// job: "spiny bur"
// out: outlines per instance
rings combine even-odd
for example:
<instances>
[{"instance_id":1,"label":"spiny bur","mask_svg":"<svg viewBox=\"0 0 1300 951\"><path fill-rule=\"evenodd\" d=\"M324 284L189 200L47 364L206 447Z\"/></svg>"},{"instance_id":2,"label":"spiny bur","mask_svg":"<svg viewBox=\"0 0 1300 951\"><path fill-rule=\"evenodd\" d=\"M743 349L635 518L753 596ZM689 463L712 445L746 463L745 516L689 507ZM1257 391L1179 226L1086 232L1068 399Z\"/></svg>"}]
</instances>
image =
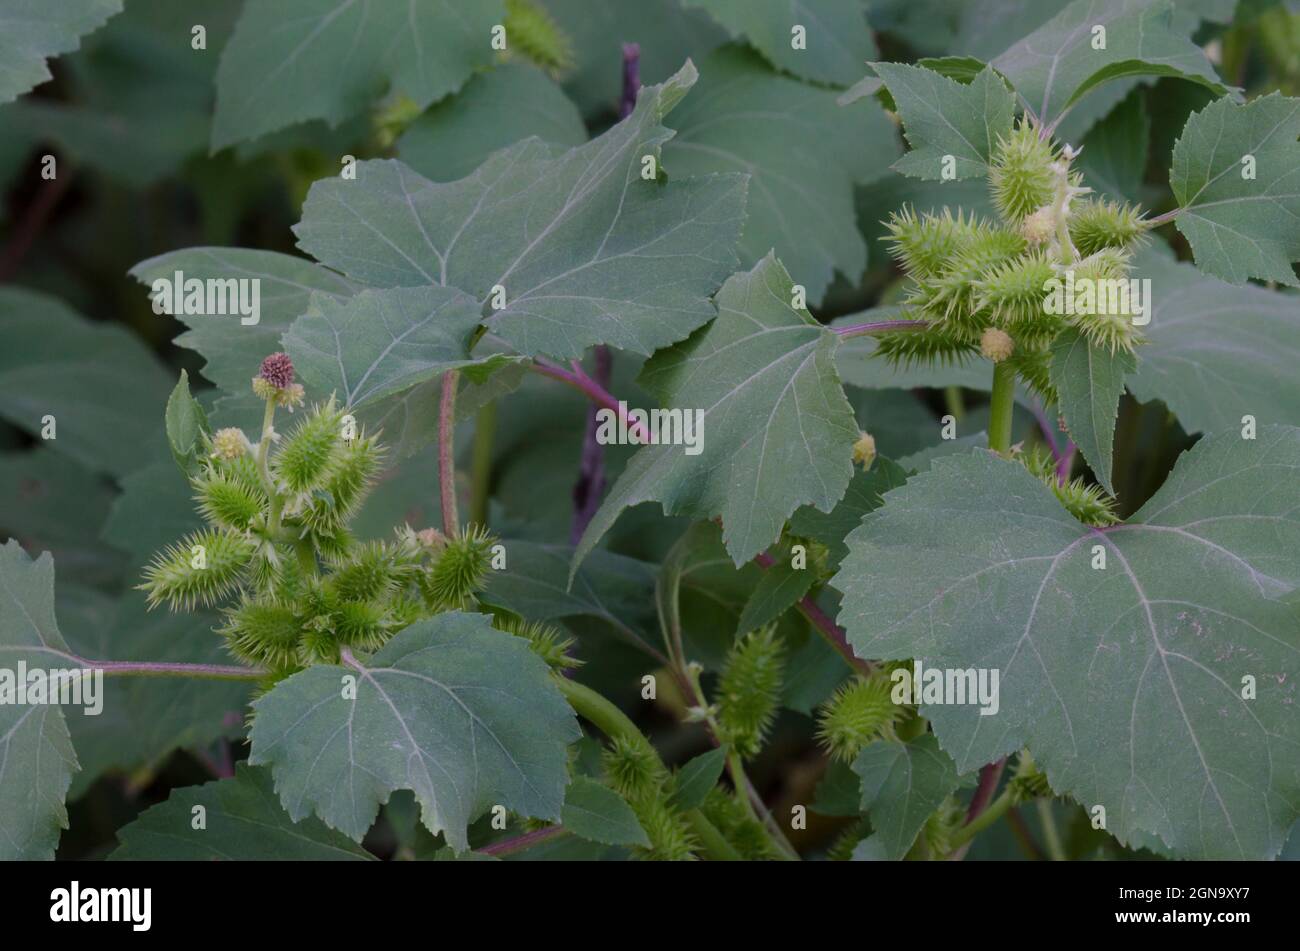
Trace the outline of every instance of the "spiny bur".
<instances>
[{"instance_id":1,"label":"spiny bur","mask_svg":"<svg viewBox=\"0 0 1300 951\"><path fill-rule=\"evenodd\" d=\"M733 646L723 666L718 691L718 719L723 740L731 745L743 758L753 757L760 751L777 709L784 671L784 645L772 624L743 635Z\"/></svg>"}]
</instances>

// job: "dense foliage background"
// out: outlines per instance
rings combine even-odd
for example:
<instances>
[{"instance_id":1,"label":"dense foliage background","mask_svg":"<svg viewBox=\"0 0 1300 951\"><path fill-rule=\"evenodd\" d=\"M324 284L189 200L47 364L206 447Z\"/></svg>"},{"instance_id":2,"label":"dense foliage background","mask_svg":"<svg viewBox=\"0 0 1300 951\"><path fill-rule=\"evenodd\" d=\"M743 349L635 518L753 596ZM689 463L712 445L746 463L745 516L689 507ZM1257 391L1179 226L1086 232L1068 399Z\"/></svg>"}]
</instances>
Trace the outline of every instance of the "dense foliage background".
<instances>
[{"instance_id":1,"label":"dense foliage background","mask_svg":"<svg viewBox=\"0 0 1300 951\"><path fill-rule=\"evenodd\" d=\"M933 183L891 170L906 148L898 118L873 97L845 97L873 60L908 63L940 55L989 61L1064 9L1064 0L858 0L820 4L846 20L815 25L811 42L834 38L833 54L790 57L777 5L656 0L539 0L552 21L522 28L508 52L450 37L444 76L402 74L401 23L375 25L383 37L359 39L348 85L321 82L345 51L277 73L257 64L286 60L274 4L233 0L131 0L49 4L80 39L39 49L50 78L1 71L0 160L0 321L0 534L54 555L58 625L82 656L222 663L228 656L202 616L146 611L136 586L142 564L194 519L163 430L163 408L181 370L202 405L214 412L220 384L252 376L303 305L264 291L262 325L208 330L155 312L134 267L158 255L202 245L300 254L295 233L311 183L339 173L342 157L397 157L434 182L466 177L493 152L530 136L567 148L602 134L620 118L627 44L637 44L640 82L661 84L692 59L700 78L671 116L661 159L670 179L737 171L751 173L739 271L775 250L822 323L901 301L901 271L881 243L889 214L907 202L922 211L951 206L992 213L984 180ZM576 589L564 594L588 404L581 394L539 374L517 374L489 411L471 412L456 432L462 506L535 567L534 576L501 582L499 601L561 624L578 639L579 680L618 702L673 767L712 749L672 676L659 676L656 701L641 700L642 676L663 671L655 578L692 521L643 503L620 517ZM115 849L117 830L177 790L227 775L245 755L246 684L118 681L102 718L68 717L78 761L58 858L99 858ZM818 743L813 715L849 671L798 610L782 610L779 630L790 647L780 715L748 774L776 817L808 804L808 825L786 834L803 855L821 856L859 822L857 778ZM1255 373L1192 361L1162 392L1150 377L1135 376L1121 402L1114 438L1114 488L1121 517L1139 510L1201 431L1236 427L1237 411L1216 409L1215 389L1257 384L1261 415L1286 407L1300 423L1294 375L1300 344L1295 293L1255 282L1295 318L1290 335L1270 342L1291 375L1289 393ZM1083 169L1154 215L1176 207L1169 185L1172 152L1188 118L1218 97L1212 90L1176 77L1141 76L1115 81L1066 116L1057 138L1084 146ZM955 415L963 447L980 440L989 420L985 370L893 376L846 344L839 368L860 427L874 435L878 457L922 469L940 443L940 417ZM1300 8L1264 0L1180 0L1175 8L1226 84L1256 94L1300 95ZM704 662L711 685L763 570L733 567L714 536L677 558L689 659ZM970 858L1040 857L1049 838L1069 858L1154 857L1092 829L1080 805L1059 797L977 837ZM436 447L428 440L386 474L355 526L361 538L387 538L398 524L440 525ZM381 858L433 849L409 794L396 794L364 843ZM655 402L635 381L644 357L615 349L609 391L637 406ZM618 857L624 848L573 837L536 847L521 858ZM1014 440L1030 448L1045 441L1030 399L1016 409ZM491 2L472 14L488 25L539 11ZM615 445L605 450L605 484L613 485L634 449ZM1193 257L1184 235L1167 225L1156 235L1183 261ZM227 361L215 379L210 354L237 349L244 362ZM0 37L0 53L32 70L30 50L8 50ZM500 835L480 819L470 837L480 845ZM44 413L58 417L57 439L40 438ZM576 756L592 763L596 744L583 740ZM205 26L205 48L193 49L194 24ZM838 595L824 588L820 602L833 613ZM41 177L54 155L57 177Z\"/></svg>"}]
</instances>

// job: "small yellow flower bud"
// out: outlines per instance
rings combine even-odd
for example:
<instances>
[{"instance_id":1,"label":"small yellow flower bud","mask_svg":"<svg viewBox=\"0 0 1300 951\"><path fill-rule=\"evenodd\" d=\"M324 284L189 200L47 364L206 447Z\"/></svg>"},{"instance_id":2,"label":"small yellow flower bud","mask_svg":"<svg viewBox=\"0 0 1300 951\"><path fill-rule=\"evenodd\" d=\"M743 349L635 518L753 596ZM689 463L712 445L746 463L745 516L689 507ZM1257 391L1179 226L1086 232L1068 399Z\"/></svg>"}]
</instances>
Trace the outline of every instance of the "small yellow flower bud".
<instances>
[{"instance_id":1,"label":"small yellow flower bud","mask_svg":"<svg viewBox=\"0 0 1300 951\"><path fill-rule=\"evenodd\" d=\"M861 465L865 470L870 468L877 454L876 445L873 435L862 431L859 438L854 444L852 458L853 462Z\"/></svg>"},{"instance_id":2,"label":"small yellow flower bud","mask_svg":"<svg viewBox=\"0 0 1300 951\"><path fill-rule=\"evenodd\" d=\"M233 427L226 427L218 430L213 436L212 442L213 448L211 453L213 457L230 460L243 456L248 449L249 443L244 433L240 429Z\"/></svg>"},{"instance_id":3,"label":"small yellow flower bud","mask_svg":"<svg viewBox=\"0 0 1300 951\"><path fill-rule=\"evenodd\" d=\"M980 347L982 355L995 363L999 363L1009 358L1014 350L1014 341L1008 334L998 328L988 328L983 332L980 342Z\"/></svg>"},{"instance_id":4,"label":"small yellow flower bud","mask_svg":"<svg viewBox=\"0 0 1300 951\"><path fill-rule=\"evenodd\" d=\"M1031 246L1038 246L1050 241L1055 229L1051 207L1044 206L1027 216L1021 224L1021 234Z\"/></svg>"}]
</instances>

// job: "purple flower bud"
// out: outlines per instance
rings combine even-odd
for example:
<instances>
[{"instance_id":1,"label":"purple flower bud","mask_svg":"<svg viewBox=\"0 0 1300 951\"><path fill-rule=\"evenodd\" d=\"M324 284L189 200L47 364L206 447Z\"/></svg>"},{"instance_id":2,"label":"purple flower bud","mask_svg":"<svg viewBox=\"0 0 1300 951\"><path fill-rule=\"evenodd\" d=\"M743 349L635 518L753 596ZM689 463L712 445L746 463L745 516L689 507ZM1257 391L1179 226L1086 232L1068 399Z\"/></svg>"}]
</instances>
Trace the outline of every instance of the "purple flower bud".
<instances>
[{"instance_id":1,"label":"purple flower bud","mask_svg":"<svg viewBox=\"0 0 1300 951\"><path fill-rule=\"evenodd\" d=\"M288 388L294 381L294 370L292 362L288 354L283 352L277 352L268 356L262 361L259 374L260 378L280 390Z\"/></svg>"}]
</instances>

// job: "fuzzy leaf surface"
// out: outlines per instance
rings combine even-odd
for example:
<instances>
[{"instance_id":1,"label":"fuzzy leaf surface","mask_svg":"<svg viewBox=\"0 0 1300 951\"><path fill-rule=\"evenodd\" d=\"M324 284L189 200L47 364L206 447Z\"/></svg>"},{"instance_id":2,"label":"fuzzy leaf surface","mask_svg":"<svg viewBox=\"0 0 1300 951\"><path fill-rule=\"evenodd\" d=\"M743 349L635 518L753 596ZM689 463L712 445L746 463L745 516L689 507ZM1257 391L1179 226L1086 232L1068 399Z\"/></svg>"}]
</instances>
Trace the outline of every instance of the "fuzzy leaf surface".
<instances>
[{"instance_id":1,"label":"fuzzy leaf surface","mask_svg":"<svg viewBox=\"0 0 1300 951\"><path fill-rule=\"evenodd\" d=\"M861 64L876 57L878 50L865 21L863 6L853 0L749 0L683 0L683 6L704 9L735 38L744 38L777 68L806 80L843 87L853 83L861 76ZM806 35L806 49L797 49L792 45L793 29L802 26Z\"/></svg>"},{"instance_id":2,"label":"fuzzy leaf surface","mask_svg":"<svg viewBox=\"0 0 1300 951\"><path fill-rule=\"evenodd\" d=\"M487 616L450 612L410 625L361 666L315 665L282 681L254 703L250 764L270 764L281 801L295 822L313 813L355 841L360 841L392 791L411 788L422 807L422 821L432 834L443 833L457 852L468 849L468 824L497 803L523 815L558 820L567 783L565 746L580 735L572 712L550 679L546 665L522 640L493 629ZM344 697L345 678L355 678L355 700Z\"/></svg>"},{"instance_id":3,"label":"fuzzy leaf surface","mask_svg":"<svg viewBox=\"0 0 1300 951\"><path fill-rule=\"evenodd\" d=\"M576 776L567 788L562 813L562 825L580 838L608 845L632 845L649 846L649 840L631 808L614 790L587 777Z\"/></svg>"},{"instance_id":4,"label":"fuzzy leaf surface","mask_svg":"<svg viewBox=\"0 0 1300 951\"><path fill-rule=\"evenodd\" d=\"M1236 285L1252 277L1300 286L1291 263L1300 259L1300 107L1300 100L1275 93L1243 104L1220 98L1189 118L1174 148L1169 182L1181 209L1174 223L1191 244L1197 264L1204 271ZM1248 157L1253 160L1254 177L1249 177Z\"/></svg>"},{"instance_id":5,"label":"fuzzy leaf surface","mask_svg":"<svg viewBox=\"0 0 1300 951\"><path fill-rule=\"evenodd\" d=\"M756 53L731 45L714 53L701 64L702 81L674 115L678 134L664 146L664 158L671 175L698 175L716 172L742 172L750 174L748 211L739 249L743 265L753 264L774 248L795 279L807 288L809 302L819 304L836 271L855 281L865 269L868 251L856 224L853 203L853 186L885 175L900 151L893 126L875 102L862 102L845 109L837 105L834 92L813 87L774 72Z\"/></svg>"},{"instance_id":6,"label":"fuzzy leaf surface","mask_svg":"<svg viewBox=\"0 0 1300 951\"><path fill-rule=\"evenodd\" d=\"M1111 351L1091 344L1084 335L1071 328L1060 334L1053 343L1050 370L1051 385L1057 390L1060 412L1064 416L1070 435L1106 491L1113 495L1112 474L1112 454L1115 426L1120 398L1125 390L1125 378L1136 368L1133 355L1123 350Z\"/></svg>"},{"instance_id":7,"label":"fuzzy leaf surface","mask_svg":"<svg viewBox=\"0 0 1300 951\"><path fill-rule=\"evenodd\" d=\"M910 151L892 166L903 175L934 181L942 181L946 157L952 156L955 180L987 175L989 159L999 138L1011 129L1015 111L1015 97L1004 81L990 68L983 70L971 83L961 83L933 70L898 63L871 63L872 67L888 89L899 109Z\"/></svg>"},{"instance_id":8,"label":"fuzzy leaf surface","mask_svg":"<svg viewBox=\"0 0 1300 951\"><path fill-rule=\"evenodd\" d=\"M1233 432L1204 439L1180 459L1162 489L1127 523L1102 531L1081 526L1062 509L1049 489L1018 464L981 450L942 458L888 497L848 539L850 551L835 582L846 593L838 619L860 657L921 659L932 668L996 668L1000 673L1000 709L992 716L971 705L923 705L940 743L964 773L1027 745L1056 791L1107 809L1108 830L1124 843L1157 837L1180 857L1268 858L1278 853L1300 805L1300 720L1295 713L1300 646L1293 614L1280 599L1300 585L1300 429L1274 426L1247 442ZM1257 699L1242 700L1243 676L1257 680Z\"/></svg>"},{"instance_id":9,"label":"fuzzy leaf surface","mask_svg":"<svg viewBox=\"0 0 1300 951\"><path fill-rule=\"evenodd\" d=\"M1176 16L1172 0L1076 0L1049 21L1021 39L992 61L992 65L1006 76L1044 124L1054 123L1089 90L1111 80L1133 76L1173 76L1195 81L1222 95L1227 92L1202 50L1188 36L1197 21ZM1104 29L1105 48L1093 47L1103 38L1097 29Z\"/></svg>"},{"instance_id":10,"label":"fuzzy leaf surface","mask_svg":"<svg viewBox=\"0 0 1300 951\"><path fill-rule=\"evenodd\" d=\"M123 0L34 0L30 2L9 3L0 14L0 103L9 102L52 77L45 59L78 49L82 36L99 28L123 8Z\"/></svg>"},{"instance_id":11,"label":"fuzzy leaf surface","mask_svg":"<svg viewBox=\"0 0 1300 951\"><path fill-rule=\"evenodd\" d=\"M504 20L502 0L424 0L420 3L358 3L353 0L248 0L233 35L223 50L217 74L217 103L211 136L214 151L306 120L322 119L334 126L367 108L387 90L405 96L422 108L460 87L474 70L488 65L492 60L491 29Z\"/></svg>"},{"instance_id":12,"label":"fuzzy leaf surface","mask_svg":"<svg viewBox=\"0 0 1300 951\"><path fill-rule=\"evenodd\" d=\"M803 311L791 309L792 283L782 264L771 254L750 271L734 274L717 294L718 319L684 343L655 355L644 367L640 381L664 406L701 411L703 437L698 455L686 455L684 445L648 445L637 451L588 527L575 554L576 567L626 508L647 501L660 501L666 514L705 518L723 517L726 548L737 566L749 560L775 541L787 516L804 503L828 512L841 498L852 475L851 448L859 431L833 365L838 338Z\"/></svg>"},{"instance_id":13,"label":"fuzzy leaf surface","mask_svg":"<svg viewBox=\"0 0 1300 951\"><path fill-rule=\"evenodd\" d=\"M736 264L735 249L742 225L747 178L730 173L664 182L642 179L643 156L655 155L673 133L659 122L686 94L698 76L689 63L669 81L642 90L634 113L598 138L567 151L532 138L495 154L467 179L447 184L432 183L398 161L383 160L358 163L356 180L326 179L312 185L297 232L300 246L322 262L364 283L380 287L455 286L486 304L494 286L505 288L505 306L491 309L487 327L524 354L572 358L598 342L644 354L681 339L713 316L708 297Z\"/></svg>"},{"instance_id":14,"label":"fuzzy leaf surface","mask_svg":"<svg viewBox=\"0 0 1300 951\"><path fill-rule=\"evenodd\" d=\"M276 796L270 771L239 763L234 776L198 786L175 789L165 802L155 805L118 831L119 846L111 855L110 860L183 861L372 861L374 856L312 815L295 823L284 810ZM194 810L200 806L204 811L206 828L193 829Z\"/></svg>"},{"instance_id":15,"label":"fuzzy leaf surface","mask_svg":"<svg viewBox=\"0 0 1300 951\"><path fill-rule=\"evenodd\" d=\"M64 801L74 772L79 769L63 711L57 704L7 702L0 705L0 860L51 860L62 830L69 825ZM81 666L69 660L69 650L56 624L54 608L54 563L48 553L32 560L12 538L0 548L0 672L16 680L19 662L40 670L75 668Z\"/></svg>"},{"instance_id":16,"label":"fuzzy leaf surface","mask_svg":"<svg viewBox=\"0 0 1300 951\"><path fill-rule=\"evenodd\" d=\"M941 749L933 734L926 734L908 742L877 741L865 747L853 763L852 769L861 779L861 809L869 814L875 838L884 849L889 860L900 860L905 857L927 819L958 786L958 774L952 758Z\"/></svg>"}]
</instances>

